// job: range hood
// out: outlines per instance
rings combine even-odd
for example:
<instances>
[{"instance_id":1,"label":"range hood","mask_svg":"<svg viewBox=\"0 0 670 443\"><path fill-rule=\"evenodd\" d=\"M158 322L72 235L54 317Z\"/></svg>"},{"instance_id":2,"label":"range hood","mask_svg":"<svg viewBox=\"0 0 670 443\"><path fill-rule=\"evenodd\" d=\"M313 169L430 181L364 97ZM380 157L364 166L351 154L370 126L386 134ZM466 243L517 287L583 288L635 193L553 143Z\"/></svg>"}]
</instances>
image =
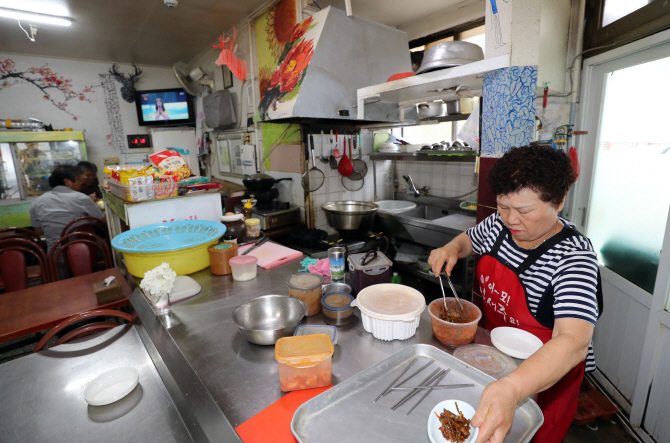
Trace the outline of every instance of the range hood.
<instances>
[{"instance_id":1,"label":"range hood","mask_svg":"<svg viewBox=\"0 0 670 443\"><path fill-rule=\"evenodd\" d=\"M355 120L357 116L357 89L385 82L392 74L411 71L411 65L407 34L396 29L355 16L347 16L345 12L332 7L327 7L296 26L286 46L260 103L255 121L292 121L310 119L324 119ZM396 103L378 101L365 105L365 122L399 122L399 109Z\"/></svg>"}]
</instances>

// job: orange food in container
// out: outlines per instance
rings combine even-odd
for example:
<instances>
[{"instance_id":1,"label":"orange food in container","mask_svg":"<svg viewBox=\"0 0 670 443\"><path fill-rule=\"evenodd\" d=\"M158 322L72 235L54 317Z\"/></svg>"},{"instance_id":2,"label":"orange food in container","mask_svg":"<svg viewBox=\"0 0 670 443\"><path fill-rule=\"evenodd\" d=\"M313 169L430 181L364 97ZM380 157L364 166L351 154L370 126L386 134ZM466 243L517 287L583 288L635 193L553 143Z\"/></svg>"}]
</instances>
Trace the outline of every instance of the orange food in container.
<instances>
[{"instance_id":1,"label":"orange food in container","mask_svg":"<svg viewBox=\"0 0 670 443\"><path fill-rule=\"evenodd\" d=\"M275 344L275 357L278 362L280 389L284 392L328 386L332 381L332 357L334 350L331 338L326 334L315 334L280 338Z\"/></svg>"},{"instance_id":2,"label":"orange food in container","mask_svg":"<svg viewBox=\"0 0 670 443\"><path fill-rule=\"evenodd\" d=\"M430 303L429 308L433 333L438 340L445 346L456 347L468 344L472 342L476 334L478 323L482 316L480 309L472 303L461 299L463 310L462 318L468 323L453 323L442 320L438 317L443 301L442 297ZM446 300L448 310L460 310L458 303L453 297Z\"/></svg>"},{"instance_id":3,"label":"orange food in container","mask_svg":"<svg viewBox=\"0 0 670 443\"><path fill-rule=\"evenodd\" d=\"M307 305L307 316L317 315L321 310L321 304L323 277L320 275L308 273L298 273L289 277L286 282L289 296L302 300Z\"/></svg>"}]
</instances>

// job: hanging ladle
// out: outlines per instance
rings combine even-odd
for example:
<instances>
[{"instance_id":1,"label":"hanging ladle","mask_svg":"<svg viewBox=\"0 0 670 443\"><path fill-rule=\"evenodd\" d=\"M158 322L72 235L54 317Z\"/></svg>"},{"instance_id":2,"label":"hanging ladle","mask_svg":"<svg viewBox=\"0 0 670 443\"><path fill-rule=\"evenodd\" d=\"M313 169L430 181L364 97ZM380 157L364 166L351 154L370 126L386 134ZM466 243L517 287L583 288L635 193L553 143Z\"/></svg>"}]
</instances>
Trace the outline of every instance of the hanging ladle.
<instances>
[{"instance_id":1,"label":"hanging ladle","mask_svg":"<svg viewBox=\"0 0 670 443\"><path fill-rule=\"evenodd\" d=\"M321 155L319 158L320 161L325 164L328 164L330 161L328 157L324 156L323 152L324 144L324 131L321 131Z\"/></svg>"}]
</instances>

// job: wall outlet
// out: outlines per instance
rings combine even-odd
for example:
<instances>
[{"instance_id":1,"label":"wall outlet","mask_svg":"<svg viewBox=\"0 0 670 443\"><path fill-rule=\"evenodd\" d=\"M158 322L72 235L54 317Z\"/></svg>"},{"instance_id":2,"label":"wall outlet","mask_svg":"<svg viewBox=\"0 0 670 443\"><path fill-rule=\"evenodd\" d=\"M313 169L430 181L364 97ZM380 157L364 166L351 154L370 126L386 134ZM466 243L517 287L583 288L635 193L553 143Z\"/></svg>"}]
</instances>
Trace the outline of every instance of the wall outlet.
<instances>
[{"instance_id":1,"label":"wall outlet","mask_svg":"<svg viewBox=\"0 0 670 443\"><path fill-rule=\"evenodd\" d=\"M104 165L117 165L121 162L120 161L119 157L104 157L103 159Z\"/></svg>"}]
</instances>

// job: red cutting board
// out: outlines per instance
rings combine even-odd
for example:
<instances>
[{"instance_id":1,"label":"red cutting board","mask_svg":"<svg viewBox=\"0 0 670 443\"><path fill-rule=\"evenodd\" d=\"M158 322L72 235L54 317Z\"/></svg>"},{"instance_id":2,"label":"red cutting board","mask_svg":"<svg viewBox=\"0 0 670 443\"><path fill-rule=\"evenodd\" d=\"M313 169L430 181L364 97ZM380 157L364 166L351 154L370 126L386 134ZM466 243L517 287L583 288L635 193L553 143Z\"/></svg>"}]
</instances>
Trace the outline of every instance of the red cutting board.
<instances>
[{"instance_id":1,"label":"red cutting board","mask_svg":"<svg viewBox=\"0 0 670 443\"><path fill-rule=\"evenodd\" d=\"M326 387L295 391L289 393L240 425L235 429L238 434L244 443L298 443L293 436L290 425L294 414L299 406L333 386Z\"/></svg>"},{"instance_id":2,"label":"red cutting board","mask_svg":"<svg viewBox=\"0 0 670 443\"><path fill-rule=\"evenodd\" d=\"M258 265L264 269L270 269L286 262L303 256L302 252L288 248L284 246L268 241L251 252L247 255L258 258ZM240 255L253 245L248 245L239 248L239 256Z\"/></svg>"}]
</instances>

